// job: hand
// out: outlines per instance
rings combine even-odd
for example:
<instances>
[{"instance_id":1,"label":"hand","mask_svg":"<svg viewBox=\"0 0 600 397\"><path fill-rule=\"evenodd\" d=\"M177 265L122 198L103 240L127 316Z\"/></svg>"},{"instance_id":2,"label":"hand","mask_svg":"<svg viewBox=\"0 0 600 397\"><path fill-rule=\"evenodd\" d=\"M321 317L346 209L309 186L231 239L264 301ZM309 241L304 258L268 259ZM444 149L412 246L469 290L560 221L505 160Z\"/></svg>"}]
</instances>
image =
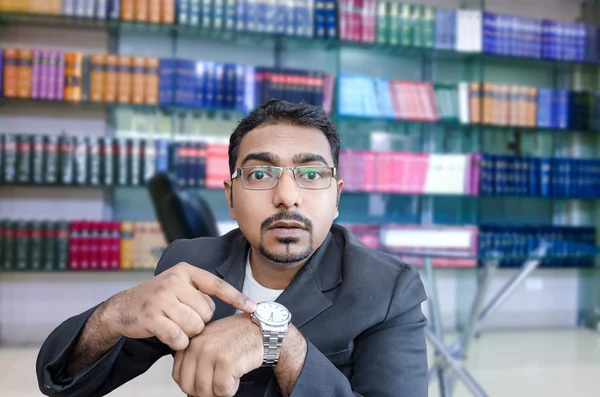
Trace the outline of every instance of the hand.
<instances>
[{"instance_id":1,"label":"hand","mask_svg":"<svg viewBox=\"0 0 600 397\"><path fill-rule=\"evenodd\" d=\"M229 397L235 395L239 387L240 378L247 373L262 366L264 352L262 331L247 315L239 314L209 323L201 334L191 339L189 346L185 350L176 352L173 369L173 378L183 392L190 396L205 397Z\"/></svg>"},{"instance_id":2,"label":"hand","mask_svg":"<svg viewBox=\"0 0 600 397\"><path fill-rule=\"evenodd\" d=\"M233 287L221 279L206 271L185 263L180 263L150 280L131 289L121 292L109 300L104 315L116 335L137 339L155 336L174 350L179 351L187 347L190 339L203 331L206 323L211 320L216 306L210 296L214 296L244 312L252 312L255 308L255 303Z\"/></svg>"}]
</instances>

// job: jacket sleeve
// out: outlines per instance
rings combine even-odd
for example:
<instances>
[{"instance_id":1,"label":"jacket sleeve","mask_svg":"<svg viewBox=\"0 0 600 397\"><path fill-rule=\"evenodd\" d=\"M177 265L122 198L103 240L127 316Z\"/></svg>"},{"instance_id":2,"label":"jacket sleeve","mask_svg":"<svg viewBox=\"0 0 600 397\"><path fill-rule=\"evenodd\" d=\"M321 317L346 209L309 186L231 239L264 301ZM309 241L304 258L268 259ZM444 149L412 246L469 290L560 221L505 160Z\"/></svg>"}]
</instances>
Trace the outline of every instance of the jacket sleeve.
<instances>
[{"instance_id":1,"label":"jacket sleeve","mask_svg":"<svg viewBox=\"0 0 600 397\"><path fill-rule=\"evenodd\" d=\"M426 298L424 287L417 271L412 268L406 268L399 276L386 318L383 322L365 332L356 339L353 360L352 376L349 380L314 346L308 342L308 349L304 365L290 397L328 396L333 397L426 397L428 392L426 345L424 331L427 321L422 312L420 305Z\"/></svg>"},{"instance_id":2,"label":"jacket sleeve","mask_svg":"<svg viewBox=\"0 0 600 397\"><path fill-rule=\"evenodd\" d=\"M91 366L81 371L72 377L68 377L65 372L67 364L80 335L87 321L98 305L85 312L68 319L58 326L48 337L43 344L37 357L36 368L38 383L41 392L46 396L67 397L83 396L90 397L103 396L125 383L148 370L157 360L166 355L172 353L171 349L156 338L140 339L121 338L101 359ZM177 243L173 242L165 249L157 266L156 275L173 266L177 263L177 251L171 248Z\"/></svg>"}]
</instances>

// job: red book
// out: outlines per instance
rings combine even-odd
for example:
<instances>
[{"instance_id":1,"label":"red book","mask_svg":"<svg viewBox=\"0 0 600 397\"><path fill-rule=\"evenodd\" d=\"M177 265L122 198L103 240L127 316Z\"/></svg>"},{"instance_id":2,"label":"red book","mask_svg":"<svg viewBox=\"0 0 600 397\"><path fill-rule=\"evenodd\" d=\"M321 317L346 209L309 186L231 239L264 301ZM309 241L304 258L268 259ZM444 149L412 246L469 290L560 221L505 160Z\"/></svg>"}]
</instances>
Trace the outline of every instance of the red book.
<instances>
[{"instance_id":1,"label":"red book","mask_svg":"<svg viewBox=\"0 0 600 397\"><path fill-rule=\"evenodd\" d=\"M80 224L80 266L81 270L86 270L90 269L90 222L82 221Z\"/></svg>"},{"instance_id":2,"label":"red book","mask_svg":"<svg viewBox=\"0 0 600 397\"><path fill-rule=\"evenodd\" d=\"M111 245L111 227L110 222L99 222L99 257L100 269L105 270L110 269L111 258L110 251Z\"/></svg>"},{"instance_id":3,"label":"red book","mask_svg":"<svg viewBox=\"0 0 600 397\"><path fill-rule=\"evenodd\" d=\"M377 153L372 151L367 151L364 155L364 183L365 191L370 192L375 192L377 187L376 185L377 165L376 163Z\"/></svg>"},{"instance_id":4,"label":"red book","mask_svg":"<svg viewBox=\"0 0 600 397\"><path fill-rule=\"evenodd\" d=\"M80 222L70 222L70 235L69 248L70 252L69 259L69 268L72 270L81 270L81 256L80 252L81 240L80 235L81 231Z\"/></svg>"},{"instance_id":5,"label":"red book","mask_svg":"<svg viewBox=\"0 0 600 397\"><path fill-rule=\"evenodd\" d=\"M100 237L99 222L89 222L89 238L88 242L89 254L89 261L90 269L96 270L100 269Z\"/></svg>"},{"instance_id":6,"label":"red book","mask_svg":"<svg viewBox=\"0 0 600 397\"><path fill-rule=\"evenodd\" d=\"M120 233L121 227L120 222L110 222L110 269L116 270L120 269Z\"/></svg>"}]
</instances>

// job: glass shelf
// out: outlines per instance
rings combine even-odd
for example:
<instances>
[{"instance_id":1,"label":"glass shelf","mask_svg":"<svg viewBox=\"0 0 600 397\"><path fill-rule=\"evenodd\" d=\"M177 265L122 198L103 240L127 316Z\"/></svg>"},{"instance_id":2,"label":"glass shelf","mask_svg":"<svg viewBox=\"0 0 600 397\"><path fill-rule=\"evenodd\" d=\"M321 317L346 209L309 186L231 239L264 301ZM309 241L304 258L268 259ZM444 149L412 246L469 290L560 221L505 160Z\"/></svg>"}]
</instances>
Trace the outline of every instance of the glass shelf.
<instances>
[{"instance_id":1,"label":"glass shelf","mask_svg":"<svg viewBox=\"0 0 600 397\"><path fill-rule=\"evenodd\" d=\"M136 269L98 269L76 270L67 269L63 270L54 270L32 269L0 269L0 274L4 273L19 274L28 273L41 274L63 274L68 273L72 274L93 273L145 273L154 272L156 269L144 268L138 268Z\"/></svg>"},{"instance_id":2,"label":"glass shelf","mask_svg":"<svg viewBox=\"0 0 600 397\"><path fill-rule=\"evenodd\" d=\"M591 67L597 67L599 62L581 61L554 60L491 54L476 52L460 52L455 50L435 48L397 46L375 43L352 42L336 39L320 39L309 37L301 37L250 32L244 32L221 30L208 30L198 26L184 26L176 24L147 23L130 21L100 20L70 16L5 12L0 12L0 24L7 25L27 25L37 27L46 27L70 29L86 29L106 31L110 33L117 33L123 31L133 31L182 37L201 38L233 42L237 42L241 44L258 43L269 41L278 43L280 48L291 47L306 47L327 50L349 49L374 51L379 53L411 57L426 57L434 61L475 61L473 60L508 62L516 66L536 65L546 67L555 67L560 64L562 68L586 66Z\"/></svg>"}]
</instances>

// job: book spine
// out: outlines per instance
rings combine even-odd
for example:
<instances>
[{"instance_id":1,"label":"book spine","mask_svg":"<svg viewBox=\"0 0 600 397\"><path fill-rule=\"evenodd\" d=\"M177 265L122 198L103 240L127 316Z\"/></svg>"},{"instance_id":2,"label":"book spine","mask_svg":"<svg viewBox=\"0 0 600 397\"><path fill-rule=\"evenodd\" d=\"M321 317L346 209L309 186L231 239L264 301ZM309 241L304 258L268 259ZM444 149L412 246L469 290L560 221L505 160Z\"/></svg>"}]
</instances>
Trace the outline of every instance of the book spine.
<instances>
[{"instance_id":1,"label":"book spine","mask_svg":"<svg viewBox=\"0 0 600 397\"><path fill-rule=\"evenodd\" d=\"M65 136L59 137L60 157L60 180L61 184L66 185L70 185L75 182L74 175L74 150L75 142L73 137Z\"/></svg>"},{"instance_id":2,"label":"book spine","mask_svg":"<svg viewBox=\"0 0 600 397\"><path fill-rule=\"evenodd\" d=\"M139 186L142 182L142 171L143 149L140 140L135 139L131 141L131 149L130 162L131 176L130 185L135 186Z\"/></svg>"},{"instance_id":3,"label":"book spine","mask_svg":"<svg viewBox=\"0 0 600 397\"><path fill-rule=\"evenodd\" d=\"M248 4L250 0L236 0L236 22L235 29L240 32L247 31L248 9ZM287 1L289 0L284 0Z\"/></svg>"},{"instance_id":4,"label":"book spine","mask_svg":"<svg viewBox=\"0 0 600 397\"><path fill-rule=\"evenodd\" d=\"M115 103L118 99L119 83L120 78L119 67L119 59L117 55L107 54L105 60L106 64L105 64L103 72L104 73L103 98L103 102L111 103Z\"/></svg>"},{"instance_id":5,"label":"book spine","mask_svg":"<svg viewBox=\"0 0 600 397\"><path fill-rule=\"evenodd\" d=\"M160 62L158 58L145 58L145 88L144 103L150 105L157 105L159 96L159 64Z\"/></svg>"},{"instance_id":6,"label":"book spine","mask_svg":"<svg viewBox=\"0 0 600 397\"><path fill-rule=\"evenodd\" d=\"M121 18L124 21L133 21L135 18L136 14L135 9L136 4L136 0L121 0L120 4Z\"/></svg>"},{"instance_id":7,"label":"book spine","mask_svg":"<svg viewBox=\"0 0 600 397\"><path fill-rule=\"evenodd\" d=\"M145 58L141 57L133 57L132 93L131 102L135 104L143 104L145 96Z\"/></svg>"},{"instance_id":8,"label":"book spine","mask_svg":"<svg viewBox=\"0 0 600 397\"><path fill-rule=\"evenodd\" d=\"M176 13L176 0L162 0L160 4L161 4L161 22L165 24L174 24L176 19L175 17Z\"/></svg>"},{"instance_id":9,"label":"book spine","mask_svg":"<svg viewBox=\"0 0 600 397\"><path fill-rule=\"evenodd\" d=\"M58 226L57 222L50 221L42 223L42 249L43 257L41 267L44 271L48 271L57 270L57 248Z\"/></svg>"},{"instance_id":10,"label":"book spine","mask_svg":"<svg viewBox=\"0 0 600 397\"><path fill-rule=\"evenodd\" d=\"M162 0L148 0L148 22L156 24L161 22L162 16Z\"/></svg>"},{"instance_id":11,"label":"book spine","mask_svg":"<svg viewBox=\"0 0 600 397\"><path fill-rule=\"evenodd\" d=\"M135 19L138 22L148 22L149 18L149 11L148 6L149 0L136 0L134 5L134 9Z\"/></svg>"},{"instance_id":12,"label":"book spine","mask_svg":"<svg viewBox=\"0 0 600 397\"><path fill-rule=\"evenodd\" d=\"M88 222L88 235L89 265L89 269L94 270L100 270L100 238L101 232L99 228L100 226L100 222Z\"/></svg>"},{"instance_id":13,"label":"book spine","mask_svg":"<svg viewBox=\"0 0 600 397\"><path fill-rule=\"evenodd\" d=\"M159 97L158 101L160 105L172 105L174 100L174 86L175 68L174 61L169 59L160 59L159 72Z\"/></svg>"},{"instance_id":14,"label":"book spine","mask_svg":"<svg viewBox=\"0 0 600 397\"><path fill-rule=\"evenodd\" d=\"M187 22L191 26L201 26L202 18L204 17L202 7L202 0L189 0ZM206 16L210 19L210 14ZM210 20L208 26L210 28Z\"/></svg>"},{"instance_id":15,"label":"book spine","mask_svg":"<svg viewBox=\"0 0 600 397\"><path fill-rule=\"evenodd\" d=\"M21 49L18 52L18 57L19 61L18 68L18 98L31 98L32 78L32 72L33 50Z\"/></svg>"},{"instance_id":16,"label":"book spine","mask_svg":"<svg viewBox=\"0 0 600 397\"><path fill-rule=\"evenodd\" d=\"M96 0L95 3L95 9L94 14L95 18L99 19L100 20L105 20L107 19L108 7L108 1L110 0Z\"/></svg>"},{"instance_id":17,"label":"book spine","mask_svg":"<svg viewBox=\"0 0 600 397\"><path fill-rule=\"evenodd\" d=\"M4 138L4 156L3 179L4 183L10 184L16 182L17 178L17 155L18 151L17 140L16 135L11 134L7 134Z\"/></svg>"},{"instance_id":18,"label":"book spine","mask_svg":"<svg viewBox=\"0 0 600 397\"><path fill-rule=\"evenodd\" d=\"M198 0L202 2L202 24L201 24L204 29L209 29L217 22L214 21L216 8L215 0Z\"/></svg>"},{"instance_id":19,"label":"book spine","mask_svg":"<svg viewBox=\"0 0 600 397\"><path fill-rule=\"evenodd\" d=\"M101 169L102 165L101 148L101 138L95 137L88 137L89 151L89 184L93 186L99 186L101 183Z\"/></svg>"},{"instance_id":20,"label":"book spine","mask_svg":"<svg viewBox=\"0 0 600 397\"><path fill-rule=\"evenodd\" d=\"M101 138L101 145L100 154L102 158L101 163L102 168L101 175L101 180L103 185L108 186L113 186L115 183L115 164L114 155L115 157L114 140L111 138Z\"/></svg>"},{"instance_id":21,"label":"book spine","mask_svg":"<svg viewBox=\"0 0 600 397\"><path fill-rule=\"evenodd\" d=\"M30 266L31 226L29 222L21 221L16 223L15 238L15 270L29 270Z\"/></svg>"},{"instance_id":22,"label":"book spine","mask_svg":"<svg viewBox=\"0 0 600 397\"><path fill-rule=\"evenodd\" d=\"M130 171L129 163L130 147L130 143L127 139L121 138L116 139L115 151L116 163L115 169L116 185L123 186L128 186L130 183Z\"/></svg>"},{"instance_id":23,"label":"book spine","mask_svg":"<svg viewBox=\"0 0 600 397\"><path fill-rule=\"evenodd\" d=\"M144 184L148 183L147 182L156 172L157 155L156 142L153 140L146 140L142 142L143 152L142 182Z\"/></svg>"},{"instance_id":24,"label":"book spine","mask_svg":"<svg viewBox=\"0 0 600 397\"><path fill-rule=\"evenodd\" d=\"M81 270L81 236L82 232L80 222L72 221L69 228L69 270Z\"/></svg>"},{"instance_id":25,"label":"book spine","mask_svg":"<svg viewBox=\"0 0 600 397\"><path fill-rule=\"evenodd\" d=\"M120 269L127 270L133 269L134 265L133 263L134 257L134 238L135 224L132 222L121 222L120 239Z\"/></svg>"},{"instance_id":26,"label":"book spine","mask_svg":"<svg viewBox=\"0 0 600 397\"><path fill-rule=\"evenodd\" d=\"M42 50L33 50L32 65L32 70L31 93L31 99L40 99L40 79L41 75L42 55Z\"/></svg>"},{"instance_id":27,"label":"book spine","mask_svg":"<svg viewBox=\"0 0 600 397\"><path fill-rule=\"evenodd\" d=\"M121 19L121 2L124 1L128 1L126 0L108 0L107 12L109 20L117 21Z\"/></svg>"},{"instance_id":28,"label":"book spine","mask_svg":"<svg viewBox=\"0 0 600 397\"><path fill-rule=\"evenodd\" d=\"M105 97L104 91L106 78L105 76L106 72L106 56L103 54L96 54L91 56L90 83L90 102L102 102Z\"/></svg>"},{"instance_id":29,"label":"book spine","mask_svg":"<svg viewBox=\"0 0 600 397\"><path fill-rule=\"evenodd\" d=\"M190 22L190 0L177 0L177 23L180 25L184 26L189 24Z\"/></svg>"},{"instance_id":30,"label":"book spine","mask_svg":"<svg viewBox=\"0 0 600 397\"><path fill-rule=\"evenodd\" d=\"M118 59L117 94L118 98L118 102L123 104L127 104L132 102L132 91L133 77L132 79L133 71L133 61L131 57L127 56L119 56Z\"/></svg>"},{"instance_id":31,"label":"book spine","mask_svg":"<svg viewBox=\"0 0 600 397\"><path fill-rule=\"evenodd\" d=\"M70 53L66 54L61 52L54 52L54 57L55 61L54 68L51 68L50 72L54 79L51 83L53 83L54 99L61 101L66 100L74 102L79 102L81 99L81 69L82 55L77 53ZM67 70L67 58L69 61L69 70Z\"/></svg>"},{"instance_id":32,"label":"book spine","mask_svg":"<svg viewBox=\"0 0 600 397\"><path fill-rule=\"evenodd\" d=\"M75 16L76 12L76 0L63 0L62 3L62 11L63 15L70 16Z\"/></svg>"},{"instance_id":33,"label":"book spine","mask_svg":"<svg viewBox=\"0 0 600 397\"><path fill-rule=\"evenodd\" d=\"M89 172L88 167L88 148L87 137L79 136L75 138L75 149L74 147L75 155L75 168L74 172L75 184L80 185L88 185Z\"/></svg>"},{"instance_id":34,"label":"book spine","mask_svg":"<svg viewBox=\"0 0 600 397\"><path fill-rule=\"evenodd\" d=\"M15 242L16 226L16 222L8 220L4 222L3 255L0 259L3 260L1 264L3 269L7 270L11 270L13 268L15 261Z\"/></svg>"},{"instance_id":35,"label":"book spine","mask_svg":"<svg viewBox=\"0 0 600 397\"><path fill-rule=\"evenodd\" d=\"M31 146L30 137L26 135L19 135L17 138L17 182L19 183L26 184L31 182Z\"/></svg>"},{"instance_id":36,"label":"book spine","mask_svg":"<svg viewBox=\"0 0 600 397\"><path fill-rule=\"evenodd\" d=\"M32 138L32 161L32 182L37 185L40 185L44 183L44 136L40 135L34 135Z\"/></svg>"}]
</instances>

